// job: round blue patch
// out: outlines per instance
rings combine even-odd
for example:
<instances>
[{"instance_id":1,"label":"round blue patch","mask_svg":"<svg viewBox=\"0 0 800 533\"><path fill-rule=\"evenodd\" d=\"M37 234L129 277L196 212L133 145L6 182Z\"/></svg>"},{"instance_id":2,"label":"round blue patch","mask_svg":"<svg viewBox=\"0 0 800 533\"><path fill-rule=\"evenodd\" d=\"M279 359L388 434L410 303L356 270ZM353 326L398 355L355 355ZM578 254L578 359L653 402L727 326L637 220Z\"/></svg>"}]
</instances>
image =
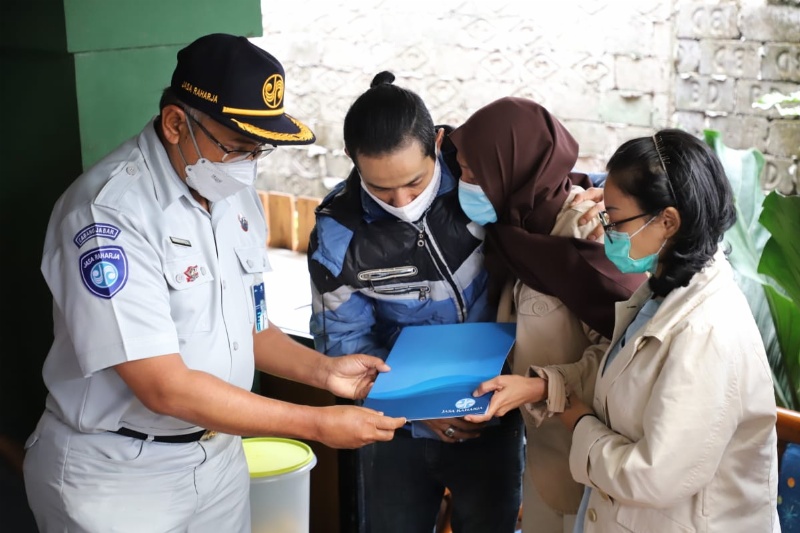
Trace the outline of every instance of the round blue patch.
<instances>
[{"instance_id":1,"label":"round blue patch","mask_svg":"<svg viewBox=\"0 0 800 533\"><path fill-rule=\"evenodd\" d=\"M120 290L126 284L128 273L127 258L122 248L113 246L95 248L84 253L80 258L80 270L83 283L91 293L99 297L109 299Z\"/></svg>"}]
</instances>

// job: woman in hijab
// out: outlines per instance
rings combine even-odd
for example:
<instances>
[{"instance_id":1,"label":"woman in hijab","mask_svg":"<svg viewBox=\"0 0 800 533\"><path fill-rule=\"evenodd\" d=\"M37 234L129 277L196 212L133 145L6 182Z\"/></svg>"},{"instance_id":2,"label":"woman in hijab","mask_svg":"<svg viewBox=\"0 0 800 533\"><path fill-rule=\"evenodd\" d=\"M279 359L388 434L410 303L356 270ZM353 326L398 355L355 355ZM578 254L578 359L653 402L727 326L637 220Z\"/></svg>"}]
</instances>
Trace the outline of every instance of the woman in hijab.
<instances>
[{"instance_id":1,"label":"woman in hijab","mask_svg":"<svg viewBox=\"0 0 800 533\"><path fill-rule=\"evenodd\" d=\"M489 300L499 303L498 321L517 321L517 336L512 358L513 375L504 375L482 384L477 393L495 391L488 411L482 417L465 417L476 422L500 416L522 405L527 431L526 462L523 485L523 532L571 532L584 487L573 480L567 463L572 434L552 414L565 410L567 386L587 402L592 401L597 364L609 344L614 322L614 303L625 300L646 278L639 274L623 274L606 258L602 242L587 239L598 223L580 225L579 218L595 205L593 201L574 202L576 195L593 185L587 175L573 171L578 155L578 144L562 124L543 107L528 99L508 97L494 101L473 114L463 125L449 134L462 172L459 184L459 198L464 211L476 225L485 227L485 258L490 277ZM570 363L558 371L547 369L546 365Z\"/></svg>"}]
</instances>

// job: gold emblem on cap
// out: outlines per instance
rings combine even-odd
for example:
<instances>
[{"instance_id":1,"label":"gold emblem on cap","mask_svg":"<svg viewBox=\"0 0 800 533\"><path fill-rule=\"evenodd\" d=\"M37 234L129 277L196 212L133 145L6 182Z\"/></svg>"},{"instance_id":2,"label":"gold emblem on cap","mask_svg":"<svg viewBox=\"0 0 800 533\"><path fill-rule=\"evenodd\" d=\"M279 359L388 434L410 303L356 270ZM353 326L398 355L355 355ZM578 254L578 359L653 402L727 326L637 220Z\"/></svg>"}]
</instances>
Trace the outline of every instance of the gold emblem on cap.
<instances>
[{"instance_id":1,"label":"gold emblem on cap","mask_svg":"<svg viewBox=\"0 0 800 533\"><path fill-rule=\"evenodd\" d=\"M288 133L274 132L263 129L251 124L240 121L235 119L231 119L238 127L247 132L269 140L289 142L308 141L313 138L313 134L307 126L289 115L285 115L298 129L298 133Z\"/></svg>"},{"instance_id":2,"label":"gold emblem on cap","mask_svg":"<svg viewBox=\"0 0 800 533\"><path fill-rule=\"evenodd\" d=\"M279 74L274 74L268 78L267 78L262 88L262 96L267 108L274 109L282 106L282 103L284 91L284 82L283 77Z\"/></svg>"}]
</instances>

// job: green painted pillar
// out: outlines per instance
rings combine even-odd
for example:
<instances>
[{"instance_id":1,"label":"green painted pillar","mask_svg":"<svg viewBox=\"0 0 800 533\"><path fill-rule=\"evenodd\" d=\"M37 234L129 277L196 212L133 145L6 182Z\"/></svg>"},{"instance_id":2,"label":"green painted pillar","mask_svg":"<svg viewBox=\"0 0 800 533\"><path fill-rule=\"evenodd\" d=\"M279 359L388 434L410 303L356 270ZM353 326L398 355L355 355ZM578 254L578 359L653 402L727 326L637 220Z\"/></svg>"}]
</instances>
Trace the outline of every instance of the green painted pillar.
<instances>
[{"instance_id":1,"label":"green painted pillar","mask_svg":"<svg viewBox=\"0 0 800 533\"><path fill-rule=\"evenodd\" d=\"M34 427L43 408L46 394L40 371L52 339L51 299L39 269L44 236L51 208L60 194L80 173L128 137L138 132L157 112L161 91L169 84L177 50L203 34L221 32L254 37L262 35L260 0L140 0L124 2L117 0L4 0L0 8L0 95L2 130L0 141L0 208L2 303L4 308L0 352L0 433L23 441Z\"/></svg>"}]
</instances>

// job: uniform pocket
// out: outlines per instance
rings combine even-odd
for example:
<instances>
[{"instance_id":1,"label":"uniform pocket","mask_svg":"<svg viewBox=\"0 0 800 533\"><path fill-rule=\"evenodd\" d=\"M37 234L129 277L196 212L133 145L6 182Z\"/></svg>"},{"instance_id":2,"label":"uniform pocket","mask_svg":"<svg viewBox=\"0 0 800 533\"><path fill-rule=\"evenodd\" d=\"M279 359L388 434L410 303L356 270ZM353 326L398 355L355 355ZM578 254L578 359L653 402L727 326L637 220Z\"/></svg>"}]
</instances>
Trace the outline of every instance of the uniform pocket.
<instances>
[{"instance_id":1,"label":"uniform pocket","mask_svg":"<svg viewBox=\"0 0 800 533\"><path fill-rule=\"evenodd\" d=\"M185 336L200 332L206 332L211 330L211 318L210 313L213 306L215 286L212 282L214 278L210 268L201 254L196 254L169 260L164 267L164 275L169 288L171 313L179 336Z\"/></svg>"},{"instance_id":2,"label":"uniform pocket","mask_svg":"<svg viewBox=\"0 0 800 533\"><path fill-rule=\"evenodd\" d=\"M240 264L242 271L242 282L248 304L248 318L250 323L254 323L254 309L255 305L252 288L254 284L263 282L263 273L272 271L267 250L264 246L252 246L250 247L239 247L235 248L235 252Z\"/></svg>"},{"instance_id":3,"label":"uniform pocket","mask_svg":"<svg viewBox=\"0 0 800 533\"><path fill-rule=\"evenodd\" d=\"M82 434L71 436L69 443L69 456L80 457L87 460L110 465L122 463L129 463L139 458L147 441L109 433L101 433L99 434Z\"/></svg>"}]
</instances>

